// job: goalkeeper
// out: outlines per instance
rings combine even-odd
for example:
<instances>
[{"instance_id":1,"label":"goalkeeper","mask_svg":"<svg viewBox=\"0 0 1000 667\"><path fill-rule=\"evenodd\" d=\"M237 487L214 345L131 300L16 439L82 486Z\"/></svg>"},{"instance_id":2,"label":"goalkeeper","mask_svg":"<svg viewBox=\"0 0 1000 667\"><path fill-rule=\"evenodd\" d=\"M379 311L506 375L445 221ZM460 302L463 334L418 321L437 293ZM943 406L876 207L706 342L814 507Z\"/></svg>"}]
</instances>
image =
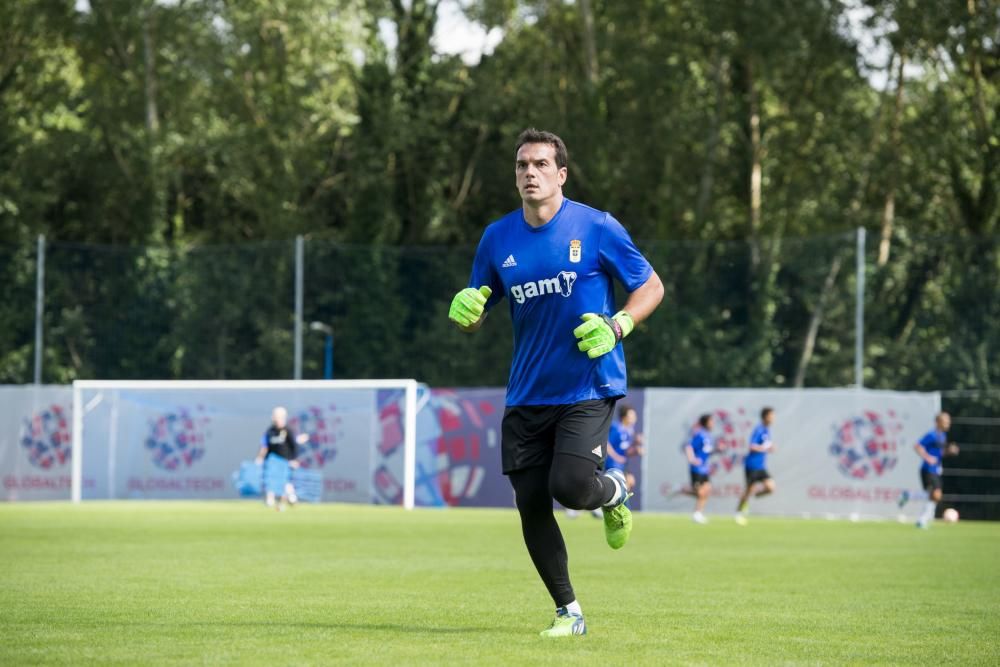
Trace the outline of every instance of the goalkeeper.
<instances>
[{"instance_id":1,"label":"goalkeeper","mask_svg":"<svg viewBox=\"0 0 1000 667\"><path fill-rule=\"evenodd\" d=\"M298 501L291 479L291 468L299 468L297 445L306 444L309 440L309 434L295 435L287 425L287 410L279 405L273 409L270 426L263 436L260 449L256 459L257 465L264 465L263 476L266 503L268 507L274 507L279 511L284 509L285 501L293 505ZM278 495L278 503L274 502Z\"/></svg>"},{"instance_id":2,"label":"goalkeeper","mask_svg":"<svg viewBox=\"0 0 1000 667\"><path fill-rule=\"evenodd\" d=\"M553 511L553 498L568 509L603 509L605 537L612 549L622 548L628 538L632 523L625 477L620 469L599 473L605 458L608 433L616 401L626 393L625 359L620 342L657 307L663 296L663 284L619 222L610 215L565 198L561 190L567 178L567 151L560 137L547 132L527 130L518 137L514 176L523 205L487 227L478 246L467 288L453 298L448 317L463 331L474 332L481 326L489 309L507 296L514 330L514 349L502 426L502 467L513 487L526 548L556 607L556 618L542 636L553 637L586 634L584 616L569 579L567 550ZM613 279L629 292L623 309L614 311Z\"/></svg>"}]
</instances>

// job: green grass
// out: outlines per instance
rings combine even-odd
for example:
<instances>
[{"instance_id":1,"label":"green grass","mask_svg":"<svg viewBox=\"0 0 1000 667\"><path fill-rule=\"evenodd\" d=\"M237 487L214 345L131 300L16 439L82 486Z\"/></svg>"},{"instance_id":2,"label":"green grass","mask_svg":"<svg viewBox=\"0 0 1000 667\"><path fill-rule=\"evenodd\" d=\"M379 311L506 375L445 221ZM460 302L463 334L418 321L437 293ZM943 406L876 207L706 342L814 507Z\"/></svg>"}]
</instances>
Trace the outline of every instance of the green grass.
<instances>
[{"instance_id":1,"label":"green grass","mask_svg":"<svg viewBox=\"0 0 1000 667\"><path fill-rule=\"evenodd\" d=\"M1000 524L935 525L929 532L898 524L756 519L745 529L720 516L703 528L681 517L637 514L631 543L616 553L604 545L601 523L586 516L562 522L569 547L574 584L588 620L588 637L543 641L536 634L551 621L551 604L528 559L513 511L459 510L405 512L392 508L307 505L279 515L255 503L123 503L0 505L0 665L38 664L426 664L894 664L999 664L1000 656Z\"/></svg>"}]
</instances>

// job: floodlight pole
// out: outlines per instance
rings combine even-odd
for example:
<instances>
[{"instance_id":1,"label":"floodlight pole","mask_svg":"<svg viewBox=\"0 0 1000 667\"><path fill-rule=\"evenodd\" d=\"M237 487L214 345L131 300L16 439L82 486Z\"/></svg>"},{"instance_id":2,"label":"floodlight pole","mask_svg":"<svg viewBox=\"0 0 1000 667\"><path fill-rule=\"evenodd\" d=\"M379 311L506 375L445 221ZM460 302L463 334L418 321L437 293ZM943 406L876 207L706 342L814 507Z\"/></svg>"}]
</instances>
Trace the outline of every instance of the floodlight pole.
<instances>
[{"instance_id":1,"label":"floodlight pole","mask_svg":"<svg viewBox=\"0 0 1000 667\"><path fill-rule=\"evenodd\" d=\"M854 368L855 386L858 390L864 387L863 369L864 343L864 307L865 285L865 261L866 229L858 226L856 238L856 301L855 324L855 351Z\"/></svg>"},{"instance_id":2,"label":"floodlight pole","mask_svg":"<svg viewBox=\"0 0 1000 667\"><path fill-rule=\"evenodd\" d=\"M294 359L293 378L297 380L302 379L303 337L304 267L304 238L298 234L295 239L295 303L294 326Z\"/></svg>"},{"instance_id":3,"label":"floodlight pole","mask_svg":"<svg viewBox=\"0 0 1000 667\"><path fill-rule=\"evenodd\" d=\"M44 235L40 234L37 239L36 270L36 297L34 363L33 383L39 386L42 382L44 304L45 260L46 240Z\"/></svg>"},{"instance_id":4,"label":"floodlight pole","mask_svg":"<svg viewBox=\"0 0 1000 667\"><path fill-rule=\"evenodd\" d=\"M333 356L334 334L332 326L318 321L312 321L309 326L310 330L320 332L325 335L324 373L324 379L333 379Z\"/></svg>"}]
</instances>

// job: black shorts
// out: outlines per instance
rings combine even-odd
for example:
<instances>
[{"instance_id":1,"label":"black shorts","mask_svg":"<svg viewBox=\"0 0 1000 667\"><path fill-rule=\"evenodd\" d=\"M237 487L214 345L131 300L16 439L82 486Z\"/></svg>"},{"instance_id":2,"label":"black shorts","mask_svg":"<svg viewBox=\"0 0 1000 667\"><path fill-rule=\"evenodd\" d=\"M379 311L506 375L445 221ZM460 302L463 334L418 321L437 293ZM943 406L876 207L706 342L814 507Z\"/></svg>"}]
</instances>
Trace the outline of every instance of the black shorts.
<instances>
[{"instance_id":1,"label":"black shorts","mask_svg":"<svg viewBox=\"0 0 1000 667\"><path fill-rule=\"evenodd\" d=\"M940 475L923 470L921 470L921 478L923 489L929 493L933 491L942 489L942 480Z\"/></svg>"},{"instance_id":2,"label":"black shorts","mask_svg":"<svg viewBox=\"0 0 1000 667\"><path fill-rule=\"evenodd\" d=\"M710 479L708 474L699 473L692 471L690 471L691 484L692 488L696 490L703 484L710 483Z\"/></svg>"},{"instance_id":3,"label":"black shorts","mask_svg":"<svg viewBox=\"0 0 1000 667\"><path fill-rule=\"evenodd\" d=\"M502 425L502 439L501 446L502 468L504 475L522 469L551 464L554 454L569 454L592 460L598 468L604 462L607 444L616 398L581 401L575 404L532 406L512 406L505 409Z\"/></svg>"},{"instance_id":4,"label":"black shorts","mask_svg":"<svg viewBox=\"0 0 1000 667\"><path fill-rule=\"evenodd\" d=\"M766 469L754 470L746 469L745 472L746 485L749 486L755 483L762 482L770 479L771 477Z\"/></svg>"}]
</instances>

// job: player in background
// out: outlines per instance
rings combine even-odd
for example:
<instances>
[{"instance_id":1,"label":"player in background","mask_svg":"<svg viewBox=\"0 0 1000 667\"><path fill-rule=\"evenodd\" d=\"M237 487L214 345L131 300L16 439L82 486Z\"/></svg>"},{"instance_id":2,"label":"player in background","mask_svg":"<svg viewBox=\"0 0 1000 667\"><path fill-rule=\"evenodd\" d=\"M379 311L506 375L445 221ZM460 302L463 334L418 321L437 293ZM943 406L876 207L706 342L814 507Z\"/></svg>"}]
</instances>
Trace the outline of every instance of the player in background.
<instances>
[{"instance_id":1,"label":"player in background","mask_svg":"<svg viewBox=\"0 0 1000 667\"><path fill-rule=\"evenodd\" d=\"M290 477L291 469L299 467L297 445L309 442L309 434L294 435L287 425L287 410L279 405L273 409L270 426L263 436L260 450L256 458L256 464L264 464L263 476L267 506L282 510L286 501L291 504L297 503L297 497ZM281 492L278 504L275 503L276 495Z\"/></svg>"},{"instance_id":2,"label":"player in background","mask_svg":"<svg viewBox=\"0 0 1000 667\"><path fill-rule=\"evenodd\" d=\"M586 623L569 578L567 549L553 511L553 498L568 509L603 509L606 542L614 549L623 547L633 526L625 477L619 469L601 473L615 402L626 393L626 364L620 342L657 307L663 296L663 284L619 222L609 214L564 198L562 188L568 176L568 155L563 141L555 134L530 129L518 136L515 158L515 180L522 206L487 227L477 249L468 286L454 296L448 316L462 331L473 332L481 327L489 310L507 296L514 332L514 349L502 423L501 466L513 486L526 548L556 607L556 618L541 636L560 637L586 634ZM615 311L613 280L620 282L628 295L622 309Z\"/></svg>"},{"instance_id":3,"label":"player in background","mask_svg":"<svg viewBox=\"0 0 1000 667\"><path fill-rule=\"evenodd\" d=\"M774 420L774 408L766 407L761 410L761 421L752 432L749 442L749 452L744 461L746 483L746 487L740 499L735 517L736 522L741 525L746 525L749 500L751 496L762 497L774 492L775 484L766 467L767 455L775 451L771 438L770 428Z\"/></svg>"},{"instance_id":4,"label":"player in background","mask_svg":"<svg viewBox=\"0 0 1000 667\"><path fill-rule=\"evenodd\" d=\"M621 471L625 475L628 491L633 492L635 485L635 476L628 470L629 460L644 453L641 445L642 435L635 432L635 426L638 419L636 410L628 405L623 404L618 407L619 419L612 422L608 438L608 444L604 466L605 471L616 469ZM566 510L568 518L574 518L579 515L579 510ZM590 512L596 517L600 517L602 513L597 508Z\"/></svg>"},{"instance_id":5,"label":"player in background","mask_svg":"<svg viewBox=\"0 0 1000 667\"><path fill-rule=\"evenodd\" d=\"M935 418L935 428L924 435L914 447L915 451L922 460L920 474L922 486L929 496L923 512L916 523L916 527L925 529L929 527L935 516L936 506L940 501L942 493L942 481L941 476L943 471L942 460L944 456L955 456L960 452L956 443L947 443L947 433L950 428L951 420L949 413L940 411Z\"/></svg>"},{"instance_id":6,"label":"player in background","mask_svg":"<svg viewBox=\"0 0 1000 667\"><path fill-rule=\"evenodd\" d=\"M605 470L618 469L622 471L626 478L628 490L633 492L635 485L635 476L628 470L630 459L640 457L645 453L642 444L642 433L635 433L638 416L636 410L629 405L623 404L618 408L619 419L613 422L609 434L607 456L605 460Z\"/></svg>"},{"instance_id":7,"label":"player in background","mask_svg":"<svg viewBox=\"0 0 1000 667\"><path fill-rule=\"evenodd\" d=\"M711 434L714 424L713 416L709 414L704 414L699 417L698 424L689 442L685 447L685 452L689 465L691 484L691 493L695 498L695 510L692 516L694 522L700 524L707 524L709 520L704 516L703 511L711 492L709 458L713 451L713 440Z\"/></svg>"}]
</instances>

